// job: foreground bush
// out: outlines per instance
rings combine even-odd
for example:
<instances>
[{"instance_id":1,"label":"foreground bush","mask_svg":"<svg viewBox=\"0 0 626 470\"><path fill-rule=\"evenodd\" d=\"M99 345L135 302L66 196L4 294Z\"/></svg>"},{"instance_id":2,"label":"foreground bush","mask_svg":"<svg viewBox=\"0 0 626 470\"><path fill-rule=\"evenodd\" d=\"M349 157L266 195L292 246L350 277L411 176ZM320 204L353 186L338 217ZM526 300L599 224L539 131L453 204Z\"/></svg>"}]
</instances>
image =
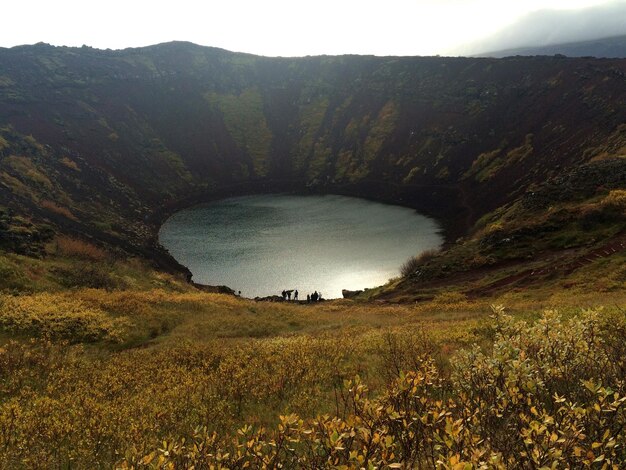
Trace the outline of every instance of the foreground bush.
<instances>
[{"instance_id":1,"label":"foreground bush","mask_svg":"<svg viewBox=\"0 0 626 470\"><path fill-rule=\"evenodd\" d=\"M426 356L417 370L401 374L382 396L374 400L367 398L367 387L358 380L346 382L343 400L346 413L340 416L325 416L305 422L294 415L282 416L279 427L271 432L243 427L236 437L222 438L199 427L189 439L180 438L163 442L159 448L145 455L129 453L120 468L418 468L468 469L473 468L622 468L626 460L626 398L624 386L625 345L612 340L611 325L600 320L597 312L588 312L578 318L565 321L551 311L535 324L517 323L497 309L496 339L490 355L475 349L462 352L456 360L451 378L443 376Z\"/></svg>"},{"instance_id":2,"label":"foreground bush","mask_svg":"<svg viewBox=\"0 0 626 470\"><path fill-rule=\"evenodd\" d=\"M159 350L128 351L101 358L92 358L84 348L36 341L32 343L9 342L0 353L0 468L93 468L114 466L121 469L206 468L530 468L623 468L626 461L625 317L590 310L568 320L551 311L532 324L515 320L497 308L491 327L494 340L487 350L474 347L459 351L448 366L436 365L434 345L425 338L393 335L369 335L329 338L294 337L250 341L234 347L185 345ZM364 358L377 353L387 386L372 390L378 379L349 360L351 354ZM263 413L286 411L277 424L259 418Z\"/></svg>"}]
</instances>

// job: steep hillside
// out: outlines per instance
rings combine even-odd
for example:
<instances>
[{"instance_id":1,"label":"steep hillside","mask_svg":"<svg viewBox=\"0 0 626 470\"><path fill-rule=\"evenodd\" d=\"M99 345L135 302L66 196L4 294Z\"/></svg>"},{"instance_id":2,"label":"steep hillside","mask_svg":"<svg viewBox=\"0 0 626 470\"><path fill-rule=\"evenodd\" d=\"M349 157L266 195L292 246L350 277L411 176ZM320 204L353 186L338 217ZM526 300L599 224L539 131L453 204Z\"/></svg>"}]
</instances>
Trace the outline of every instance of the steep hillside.
<instances>
[{"instance_id":1,"label":"steep hillside","mask_svg":"<svg viewBox=\"0 0 626 470\"><path fill-rule=\"evenodd\" d=\"M0 50L0 202L3 220L1 244L8 249L33 256L58 231L157 260L163 268L178 269L155 245L156 228L166 213L181 205L227 194L289 189L356 194L412 206L443 220L450 242L467 232L481 217L518 200L526 191L593 161L617 158L614 170L622 174L626 140L626 61L548 57L493 59L465 58L387 58L352 56L287 59L258 57L184 43L169 43L151 47L118 51L57 47L42 44Z\"/></svg>"}]
</instances>

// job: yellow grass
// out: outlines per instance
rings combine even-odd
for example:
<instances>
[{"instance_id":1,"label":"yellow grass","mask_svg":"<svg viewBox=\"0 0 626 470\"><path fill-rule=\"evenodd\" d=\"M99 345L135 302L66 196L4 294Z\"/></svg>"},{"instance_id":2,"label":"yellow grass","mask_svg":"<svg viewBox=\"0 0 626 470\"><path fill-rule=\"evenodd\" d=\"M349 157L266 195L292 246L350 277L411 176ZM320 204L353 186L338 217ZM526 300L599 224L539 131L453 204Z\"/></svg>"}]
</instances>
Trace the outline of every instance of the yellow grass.
<instances>
[{"instance_id":1,"label":"yellow grass","mask_svg":"<svg viewBox=\"0 0 626 470\"><path fill-rule=\"evenodd\" d=\"M70 291L1 297L0 304L0 438L0 468L99 467L160 468L159 460L186 469L216 455L238 455L231 445L243 426L251 425L245 440L258 444L260 455L270 456L279 451L269 442L289 428L298 442L323 452L325 441L308 441L322 430L361 433L371 411L372 426L389 439L384 446L355 440L346 454L329 451L332 458L355 467L367 447L378 461L390 464L408 451L400 448L392 424L395 406L388 402L422 375L428 378L421 391L429 409L456 416L463 406L480 417L484 414L455 394L455 405L437 401L443 389L473 378L453 377L460 371L488 369L488 360L468 355L475 343L490 351L499 332L488 303L505 301L518 319L527 318L533 326L544 308L558 304L566 318L579 318L581 306L608 305L602 316L618 316L626 298L621 290L601 297L581 293L509 294L500 299L473 301L458 293L441 293L430 303L389 305L342 300L311 305L255 302L231 296L190 291L174 292L165 289L108 291L97 289L78 289ZM461 448L485 438L473 427L470 435L448 435L444 419L422 437L433 440L435 435L457 442L454 452L431 451L450 462L457 458L477 463ZM585 323L568 324L549 319L560 341L568 341ZM294 467L313 465L303 453L290 456L276 453L276 459L294 459ZM503 405L489 402L492 384L475 390L493 410ZM286 429L278 416L299 415ZM532 407L548 406L539 395L532 395ZM491 456L494 448L470 447ZM412 404L408 409L396 408L398 412L417 413ZM229 468L239 466L233 459L222 464ZM544 341L535 330L528 330L531 337ZM503 367L510 367L509 359L501 357ZM498 353L516 350L511 344ZM528 406L514 413L531 413ZM317 415L327 415L314 424ZM400 371L416 371L414 376ZM245 451L240 458L251 458Z\"/></svg>"}]
</instances>

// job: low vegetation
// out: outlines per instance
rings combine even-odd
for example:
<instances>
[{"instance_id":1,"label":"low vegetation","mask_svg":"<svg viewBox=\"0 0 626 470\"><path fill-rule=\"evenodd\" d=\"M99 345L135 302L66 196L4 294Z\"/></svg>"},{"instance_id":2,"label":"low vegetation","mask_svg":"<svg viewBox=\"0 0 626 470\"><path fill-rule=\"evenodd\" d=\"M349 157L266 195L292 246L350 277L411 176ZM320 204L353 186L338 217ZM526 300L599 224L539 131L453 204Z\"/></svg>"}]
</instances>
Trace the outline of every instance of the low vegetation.
<instances>
[{"instance_id":1,"label":"low vegetation","mask_svg":"<svg viewBox=\"0 0 626 470\"><path fill-rule=\"evenodd\" d=\"M400 271L401 275L405 277L415 275L418 270L423 264L432 259L436 256L439 251L435 249L431 249L423 252L417 255L411 257L401 266Z\"/></svg>"},{"instance_id":2,"label":"low vegetation","mask_svg":"<svg viewBox=\"0 0 626 470\"><path fill-rule=\"evenodd\" d=\"M448 372L440 370L426 350L391 348L386 350L387 366L396 371L403 354L412 354L412 371L400 370L378 397L372 399L367 385L358 377L345 381L339 391L335 414L304 420L293 414L281 416L276 428L270 431L245 425L234 437L224 439L204 427L196 428L190 437L169 440L146 455L130 453L121 463L121 468L145 468L180 467L273 468L278 465L307 468L333 467L354 468L582 468L586 467L619 468L626 460L625 443L626 410L624 344L613 335L614 323L599 319L597 311L588 311L579 317L565 321L554 312L548 311L533 325L515 321L495 307L494 342L488 354L476 347L460 351L453 359ZM622 333L626 325L623 317L615 320Z\"/></svg>"},{"instance_id":3,"label":"low vegetation","mask_svg":"<svg viewBox=\"0 0 626 470\"><path fill-rule=\"evenodd\" d=\"M430 303L395 305L339 301L310 305L253 302L232 296L202 293L162 274L163 287L155 289L149 286L111 290L82 288L3 296L0 308L0 468L270 468L283 467L448 468L520 468L550 466L618 465L624 461L624 333L623 290L602 298L607 308L581 311L577 304L598 305L597 297L577 290L576 295L509 295L491 300L509 305L510 314L456 292L441 291ZM543 311L545 305L558 305L561 313ZM124 268L110 264L112 277Z\"/></svg>"}]
</instances>

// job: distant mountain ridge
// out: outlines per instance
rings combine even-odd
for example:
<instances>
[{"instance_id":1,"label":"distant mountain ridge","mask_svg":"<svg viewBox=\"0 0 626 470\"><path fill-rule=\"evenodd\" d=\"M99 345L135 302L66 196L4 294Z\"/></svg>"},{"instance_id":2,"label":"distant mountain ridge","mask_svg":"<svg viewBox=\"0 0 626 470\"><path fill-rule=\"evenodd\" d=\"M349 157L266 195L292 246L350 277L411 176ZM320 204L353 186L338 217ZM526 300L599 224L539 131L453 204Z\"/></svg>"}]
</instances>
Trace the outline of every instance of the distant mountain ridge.
<instances>
[{"instance_id":1,"label":"distant mountain ridge","mask_svg":"<svg viewBox=\"0 0 626 470\"><path fill-rule=\"evenodd\" d=\"M593 42L602 38L617 38L626 34L626 1L620 0L607 0L603 3L577 9L573 4L570 8L564 7L552 9L548 8L532 11L522 16L488 36L460 45L450 52L454 55L487 55L492 52L507 51L507 55L516 55L508 52L517 50L554 45L566 45L581 42ZM600 50L596 44L594 48L596 53L584 55L596 56L602 53L615 53L609 49ZM554 55L551 49L550 52L540 52L539 55ZM537 55L530 51L527 55Z\"/></svg>"},{"instance_id":2,"label":"distant mountain ridge","mask_svg":"<svg viewBox=\"0 0 626 470\"><path fill-rule=\"evenodd\" d=\"M585 57L608 58L626 58L626 35L614 37L560 44L532 47L523 47L478 54L477 57L490 57L501 58L511 56L526 56L555 55L560 54L569 57Z\"/></svg>"}]
</instances>

